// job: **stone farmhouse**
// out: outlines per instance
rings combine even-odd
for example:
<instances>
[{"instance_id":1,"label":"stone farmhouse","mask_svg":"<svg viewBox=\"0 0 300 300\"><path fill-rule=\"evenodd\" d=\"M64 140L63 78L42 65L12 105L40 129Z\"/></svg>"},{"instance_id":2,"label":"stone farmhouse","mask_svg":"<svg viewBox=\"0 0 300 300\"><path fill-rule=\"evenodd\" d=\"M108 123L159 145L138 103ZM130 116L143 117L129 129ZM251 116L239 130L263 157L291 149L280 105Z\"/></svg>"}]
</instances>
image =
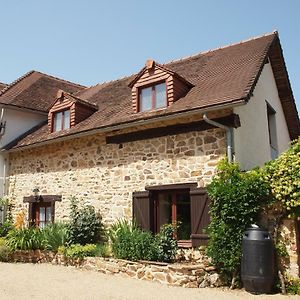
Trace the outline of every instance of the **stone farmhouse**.
<instances>
[{"instance_id":1,"label":"stone farmhouse","mask_svg":"<svg viewBox=\"0 0 300 300\"><path fill-rule=\"evenodd\" d=\"M262 165L288 148L290 141L298 137L300 132L299 119L285 64L278 33L273 33L163 64L150 59L138 73L121 79L88 87L73 83L32 70L0 91L1 125L1 151L0 172L2 192L15 202L15 213L25 210L28 221L41 227L51 221L64 219L68 216L69 200L72 195L85 200L100 210L104 222L109 225L121 218L135 218L141 227L156 233L162 224L178 220L182 224L178 233L179 245L189 247L207 243L208 237L204 230L209 221L208 210L208 199L205 189L215 172L218 161L226 155L228 159L238 161L244 170Z\"/></svg>"}]
</instances>

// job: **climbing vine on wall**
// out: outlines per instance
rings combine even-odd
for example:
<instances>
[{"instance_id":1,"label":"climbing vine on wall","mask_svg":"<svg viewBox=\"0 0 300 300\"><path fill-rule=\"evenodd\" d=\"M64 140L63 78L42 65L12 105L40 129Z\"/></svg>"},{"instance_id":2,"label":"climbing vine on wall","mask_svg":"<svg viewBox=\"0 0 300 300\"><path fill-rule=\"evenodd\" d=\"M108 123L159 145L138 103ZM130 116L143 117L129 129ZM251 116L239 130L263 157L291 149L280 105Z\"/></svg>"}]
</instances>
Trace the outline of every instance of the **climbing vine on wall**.
<instances>
[{"instance_id":1,"label":"climbing vine on wall","mask_svg":"<svg viewBox=\"0 0 300 300\"><path fill-rule=\"evenodd\" d=\"M300 137L292 143L290 148L276 159L272 161L266 165L266 177L269 182L271 186L273 197L279 202L280 202L283 209L283 214L287 214L291 218L295 217L300 221Z\"/></svg>"}]
</instances>

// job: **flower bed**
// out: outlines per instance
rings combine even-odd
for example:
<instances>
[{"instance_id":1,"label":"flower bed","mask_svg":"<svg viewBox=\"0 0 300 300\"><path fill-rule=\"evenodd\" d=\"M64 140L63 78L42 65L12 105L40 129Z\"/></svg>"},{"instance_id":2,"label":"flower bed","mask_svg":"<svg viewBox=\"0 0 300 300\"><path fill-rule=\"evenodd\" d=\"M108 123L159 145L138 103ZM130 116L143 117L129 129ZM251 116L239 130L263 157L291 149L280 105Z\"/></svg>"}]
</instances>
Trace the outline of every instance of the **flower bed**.
<instances>
[{"instance_id":1,"label":"flower bed","mask_svg":"<svg viewBox=\"0 0 300 300\"><path fill-rule=\"evenodd\" d=\"M11 256L11 261L17 262L50 263L57 265L71 265L83 269L97 271L106 274L120 275L138 279L158 282L175 286L181 286L190 288L215 287L221 286L222 282L214 267L204 263L193 264L177 263L172 264L142 261L135 262L111 258L93 257L89 257L82 260L78 259L68 259L64 256L60 254L54 254L53 252L36 250L32 251L16 251Z\"/></svg>"}]
</instances>

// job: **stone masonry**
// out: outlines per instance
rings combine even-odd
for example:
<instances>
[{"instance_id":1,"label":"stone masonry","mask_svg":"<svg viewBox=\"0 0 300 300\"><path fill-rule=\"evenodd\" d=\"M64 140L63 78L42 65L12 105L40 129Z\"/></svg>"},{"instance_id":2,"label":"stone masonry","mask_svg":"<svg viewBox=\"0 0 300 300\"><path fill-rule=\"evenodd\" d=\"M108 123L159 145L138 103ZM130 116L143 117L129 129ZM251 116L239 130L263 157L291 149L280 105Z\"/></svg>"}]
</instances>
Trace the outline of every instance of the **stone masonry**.
<instances>
[{"instance_id":1,"label":"stone masonry","mask_svg":"<svg viewBox=\"0 0 300 300\"><path fill-rule=\"evenodd\" d=\"M69 200L71 196L75 196L93 205L99 209L105 223L109 225L119 218L132 218L132 192L145 190L145 186L181 183L197 183L199 187L207 185L215 172L217 162L224 156L226 151L225 132L220 129L211 129L200 132L192 132L120 144L106 144L104 134L96 134L91 136L78 138L61 142L10 153L9 197L13 200L16 208L14 213L23 210L27 213L28 204L23 203L23 197L32 195L32 190L37 187L44 194L51 194L62 195L62 201L55 204L55 218L60 220L68 217Z\"/></svg>"}]
</instances>

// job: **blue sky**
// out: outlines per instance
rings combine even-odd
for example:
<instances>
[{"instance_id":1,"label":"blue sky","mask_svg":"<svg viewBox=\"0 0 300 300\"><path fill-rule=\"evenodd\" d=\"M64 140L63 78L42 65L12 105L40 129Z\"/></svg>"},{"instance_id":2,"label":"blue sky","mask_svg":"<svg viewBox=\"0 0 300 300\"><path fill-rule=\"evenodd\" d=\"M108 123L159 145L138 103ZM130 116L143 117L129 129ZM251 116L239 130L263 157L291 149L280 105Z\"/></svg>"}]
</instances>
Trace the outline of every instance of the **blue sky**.
<instances>
[{"instance_id":1,"label":"blue sky","mask_svg":"<svg viewBox=\"0 0 300 300\"><path fill-rule=\"evenodd\" d=\"M278 29L295 98L300 113L300 33L300 1L258 0L245 1L231 0L208 1L156 0L99 1L93 0L53 0L49 1L31 0L0 0L1 13L0 18L0 81L8 83L25 73L33 69L86 85L90 85L119 78L139 71L149 57L161 63L232 43Z\"/></svg>"}]
</instances>

